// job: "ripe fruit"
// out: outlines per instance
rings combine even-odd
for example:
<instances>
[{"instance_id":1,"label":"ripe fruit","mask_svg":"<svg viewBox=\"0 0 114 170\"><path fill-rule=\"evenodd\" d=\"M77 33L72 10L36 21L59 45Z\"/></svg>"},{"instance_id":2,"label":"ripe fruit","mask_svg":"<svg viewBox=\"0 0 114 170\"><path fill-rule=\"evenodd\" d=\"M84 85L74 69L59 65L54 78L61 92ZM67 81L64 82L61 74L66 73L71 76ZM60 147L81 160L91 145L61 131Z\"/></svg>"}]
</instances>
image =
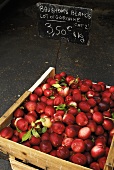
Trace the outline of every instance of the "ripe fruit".
<instances>
[{"instance_id":1,"label":"ripe fruit","mask_svg":"<svg viewBox=\"0 0 114 170\"><path fill-rule=\"evenodd\" d=\"M89 86L85 83L83 83L82 85L81 83L80 90L83 94L84 93L88 91L89 90Z\"/></svg>"},{"instance_id":2,"label":"ripe fruit","mask_svg":"<svg viewBox=\"0 0 114 170\"><path fill-rule=\"evenodd\" d=\"M28 147L32 147L31 146L29 141L24 141L26 142L22 142L21 144Z\"/></svg>"},{"instance_id":3,"label":"ripe fruit","mask_svg":"<svg viewBox=\"0 0 114 170\"><path fill-rule=\"evenodd\" d=\"M58 80L59 81L60 81L62 77L61 76L60 74L55 74L54 79Z\"/></svg>"},{"instance_id":4,"label":"ripe fruit","mask_svg":"<svg viewBox=\"0 0 114 170\"><path fill-rule=\"evenodd\" d=\"M49 83L52 87L53 84L57 84L58 82L58 80L51 78L53 79L50 79Z\"/></svg>"},{"instance_id":5,"label":"ripe fruit","mask_svg":"<svg viewBox=\"0 0 114 170\"><path fill-rule=\"evenodd\" d=\"M88 79L85 79L82 81L90 87L92 86L92 80Z\"/></svg>"},{"instance_id":6,"label":"ripe fruit","mask_svg":"<svg viewBox=\"0 0 114 170\"><path fill-rule=\"evenodd\" d=\"M92 117L94 121L98 124L101 124L103 122L104 118L102 113L100 112L94 112L93 115L93 117Z\"/></svg>"},{"instance_id":7,"label":"ripe fruit","mask_svg":"<svg viewBox=\"0 0 114 170\"><path fill-rule=\"evenodd\" d=\"M58 134L62 134L63 133L65 129L65 125L61 122L55 122L51 125L53 126L51 127L53 131L54 132Z\"/></svg>"},{"instance_id":8,"label":"ripe fruit","mask_svg":"<svg viewBox=\"0 0 114 170\"><path fill-rule=\"evenodd\" d=\"M114 129L113 127L110 131L110 136L113 137L114 135Z\"/></svg>"},{"instance_id":9,"label":"ripe fruit","mask_svg":"<svg viewBox=\"0 0 114 170\"><path fill-rule=\"evenodd\" d=\"M29 124L31 124L31 123L36 121L36 117L32 114L28 113L30 114L26 114L24 117L24 119L28 121Z\"/></svg>"},{"instance_id":10,"label":"ripe fruit","mask_svg":"<svg viewBox=\"0 0 114 170\"><path fill-rule=\"evenodd\" d=\"M41 87L37 87L34 91L35 95L36 93L38 97L39 95L39 97L42 96L43 92Z\"/></svg>"},{"instance_id":11,"label":"ripe fruit","mask_svg":"<svg viewBox=\"0 0 114 170\"><path fill-rule=\"evenodd\" d=\"M63 118L63 122L67 124L68 125L76 123L75 122L75 118L72 114L68 113L64 115Z\"/></svg>"},{"instance_id":12,"label":"ripe fruit","mask_svg":"<svg viewBox=\"0 0 114 170\"><path fill-rule=\"evenodd\" d=\"M104 155L105 153L105 147L104 149L103 145L95 145L91 150L91 154L93 158L98 158Z\"/></svg>"},{"instance_id":13,"label":"ripe fruit","mask_svg":"<svg viewBox=\"0 0 114 170\"><path fill-rule=\"evenodd\" d=\"M40 147L36 145L30 146L34 149L40 151Z\"/></svg>"},{"instance_id":14,"label":"ripe fruit","mask_svg":"<svg viewBox=\"0 0 114 170\"><path fill-rule=\"evenodd\" d=\"M10 127L4 127L0 132L0 136L4 138L8 139L12 138L13 134L13 129Z\"/></svg>"},{"instance_id":15,"label":"ripe fruit","mask_svg":"<svg viewBox=\"0 0 114 170\"><path fill-rule=\"evenodd\" d=\"M65 135L66 133L67 137L72 138L76 137L78 134L78 132L80 128L78 125L68 125L67 127L66 125L65 131Z\"/></svg>"},{"instance_id":16,"label":"ripe fruit","mask_svg":"<svg viewBox=\"0 0 114 170\"><path fill-rule=\"evenodd\" d=\"M38 116L35 110L33 111L31 111L26 114L34 115L32 116L36 117L37 120Z\"/></svg>"},{"instance_id":17,"label":"ripe fruit","mask_svg":"<svg viewBox=\"0 0 114 170\"><path fill-rule=\"evenodd\" d=\"M83 127L79 130L78 135L79 138L84 140L89 138L91 134L91 131L89 127Z\"/></svg>"},{"instance_id":18,"label":"ripe fruit","mask_svg":"<svg viewBox=\"0 0 114 170\"><path fill-rule=\"evenodd\" d=\"M67 109L67 113L71 114L75 116L79 113L78 112L77 108L76 108L73 106L69 106L68 111Z\"/></svg>"},{"instance_id":19,"label":"ripe fruit","mask_svg":"<svg viewBox=\"0 0 114 170\"><path fill-rule=\"evenodd\" d=\"M42 102L46 104L48 99L46 96L42 95L40 98L40 102Z\"/></svg>"},{"instance_id":20,"label":"ripe fruit","mask_svg":"<svg viewBox=\"0 0 114 170\"><path fill-rule=\"evenodd\" d=\"M103 92L102 93L102 98L107 97L109 97L110 99L111 93L108 89Z\"/></svg>"},{"instance_id":21,"label":"ripe fruit","mask_svg":"<svg viewBox=\"0 0 114 170\"><path fill-rule=\"evenodd\" d=\"M64 98L61 96L59 95L55 97L54 101L54 105L57 106L61 104L64 104Z\"/></svg>"},{"instance_id":22,"label":"ripe fruit","mask_svg":"<svg viewBox=\"0 0 114 170\"><path fill-rule=\"evenodd\" d=\"M79 165L85 165L87 160L85 155L81 153L77 153L73 154L70 158L71 162L72 162Z\"/></svg>"},{"instance_id":23,"label":"ripe fruit","mask_svg":"<svg viewBox=\"0 0 114 170\"><path fill-rule=\"evenodd\" d=\"M29 95L29 100L32 101L36 102L38 99L38 95L34 93L33 93Z\"/></svg>"},{"instance_id":24,"label":"ripe fruit","mask_svg":"<svg viewBox=\"0 0 114 170\"><path fill-rule=\"evenodd\" d=\"M66 81L69 86L74 82L75 78L71 75L67 75L65 81L66 79Z\"/></svg>"},{"instance_id":25,"label":"ripe fruit","mask_svg":"<svg viewBox=\"0 0 114 170\"><path fill-rule=\"evenodd\" d=\"M102 88L101 89L101 85L97 84L92 84L92 90L96 92L101 92Z\"/></svg>"},{"instance_id":26,"label":"ripe fruit","mask_svg":"<svg viewBox=\"0 0 114 170\"><path fill-rule=\"evenodd\" d=\"M65 112L64 110L56 110L56 113L54 113L58 116L62 116L66 113Z\"/></svg>"},{"instance_id":27,"label":"ripe fruit","mask_svg":"<svg viewBox=\"0 0 114 170\"><path fill-rule=\"evenodd\" d=\"M36 109L36 102L32 101L26 101L24 105L25 107L28 111L32 111Z\"/></svg>"},{"instance_id":28,"label":"ripe fruit","mask_svg":"<svg viewBox=\"0 0 114 170\"><path fill-rule=\"evenodd\" d=\"M26 119L22 118L18 120L17 119L16 126L17 128L22 131L26 131L28 128L28 121Z\"/></svg>"},{"instance_id":29,"label":"ripe fruit","mask_svg":"<svg viewBox=\"0 0 114 170\"><path fill-rule=\"evenodd\" d=\"M109 88L109 92L112 93L114 92L114 86L112 86Z\"/></svg>"},{"instance_id":30,"label":"ripe fruit","mask_svg":"<svg viewBox=\"0 0 114 170\"><path fill-rule=\"evenodd\" d=\"M99 167L103 170L106 162L107 157L106 159L105 155L104 157L102 157L98 159Z\"/></svg>"},{"instance_id":31,"label":"ripe fruit","mask_svg":"<svg viewBox=\"0 0 114 170\"><path fill-rule=\"evenodd\" d=\"M29 141L31 145L39 145L41 140L39 136L38 138L34 136L32 136Z\"/></svg>"},{"instance_id":32,"label":"ripe fruit","mask_svg":"<svg viewBox=\"0 0 114 170\"><path fill-rule=\"evenodd\" d=\"M54 104L54 100L52 99L47 99L46 102L47 105L49 105L53 106Z\"/></svg>"},{"instance_id":33,"label":"ripe fruit","mask_svg":"<svg viewBox=\"0 0 114 170\"><path fill-rule=\"evenodd\" d=\"M90 128L91 132L95 132L97 128L97 125L95 121L91 119L88 121L88 124L86 126Z\"/></svg>"},{"instance_id":34,"label":"ripe fruit","mask_svg":"<svg viewBox=\"0 0 114 170\"><path fill-rule=\"evenodd\" d=\"M63 139L62 142L62 146L65 146L70 149L71 147L71 143L72 145L73 138L71 138L67 137Z\"/></svg>"},{"instance_id":35,"label":"ripe fruit","mask_svg":"<svg viewBox=\"0 0 114 170\"><path fill-rule=\"evenodd\" d=\"M108 140L108 136L106 137L105 134L102 135L97 136L96 140L95 138L95 145L104 145L105 146Z\"/></svg>"},{"instance_id":36,"label":"ripe fruit","mask_svg":"<svg viewBox=\"0 0 114 170\"><path fill-rule=\"evenodd\" d=\"M68 95L69 91L69 87L62 87L58 89L57 90L59 95L63 97L66 97Z\"/></svg>"},{"instance_id":37,"label":"ripe fruit","mask_svg":"<svg viewBox=\"0 0 114 170\"><path fill-rule=\"evenodd\" d=\"M50 140L52 145L55 147L61 146L63 138L62 137L62 136L54 132L49 135L49 140Z\"/></svg>"},{"instance_id":38,"label":"ripe fruit","mask_svg":"<svg viewBox=\"0 0 114 170\"><path fill-rule=\"evenodd\" d=\"M109 104L105 102L103 102L103 101L99 103L98 106L99 111L104 112L102 111L107 111L109 108Z\"/></svg>"},{"instance_id":39,"label":"ripe fruit","mask_svg":"<svg viewBox=\"0 0 114 170\"><path fill-rule=\"evenodd\" d=\"M114 102L114 91L112 94L111 92L111 97L110 97Z\"/></svg>"},{"instance_id":40,"label":"ripe fruit","mask_svg":"<svg viewBox=\"0 0 114 170\"><path fill-rule=\"evenodd\" d=\"M95 133L97 136L100 135L104 134L104 130L102 126L100 125L98 125L96 129Z\"/></svg>"},{"instance_id":41,"label":"ripe fruit","mask_svg":"<svg viewBox=\"0 0 114 170\"><path fill-rule=\"evenodd\" d=\"M22 140L22 138L26 133L28 131L22 131L20 132L19 133L19 139Z\"/></svg>"},{"instance_id":42,"label":"ripe fruit","mask_svg":"<svg viewBox=\"0 0 114 170\"><path fill-rule=\"evenodd\" d=\"M84 112L80 112L76 117L76 122L79 126L83 126L87 125L88 121L88 119L85 113Z\"/></svg>"},{"instance_id":43,"label":"ripe fruit","mask_svg":"<svg viewBox=\"0 0 114 170\"><path fill-rule=\"evenodd\" d=\"M49 97L53 95L53 90L49 89L45 89L44 91L44 95L47 97Z\"/></svg>"},{"instance_id":44,"label":"ripe fruit","mask_svg":"<svg viewBox=\"0 0 114 170\"><path fill-rule=\"evenodd\" d=\"M89 92L88 90L86 94L87 98L93 98L95 94L96 93L92 90L89 90Z\"/></svg>"},{"instance_id":45,"label":"ripe fruit","mask_svg":"<svg viewBox=\"0 0 114 170\"><path fill-rule=\"evenodd\" d=\"M87 162L86 160L87 165L90 165L93 161L93 159L90 153L91 152L84 152L85 157L86 155Z\"/></svg>"},{"instance_id":46,"label":"ripe fruit","mask_svg":"<svg viewBox=\"0 0 114 170\"><path fill-rule=\"evenodd\" d=\"M42 83L40 87L41 87L43 91L43 93L45 89L47 89L51 88L51 85L47 83L43 83L43 85Z\"/></svg>"},{"instance_id":47,"label":"ripe fruit","mask_svg":"<svg viewBox=\"0 0 114 170\"><path fill-rule=\"evenodd\" d=\"M93 162L90 164L90 168L94 170L100 170L100 166L99 166L98 162Z\"/></svg>"},{"instance_id":48,"label":"ripe fruit","mask_svg":"<svg viewBox=\"0 0 114 170\"><path fill-rule=\"evenodd\" d=\"M82 101L78 104L80 105L78 105L82 112L89 112L90 110L90 106L88 102L86 101Z\"/></svg>"},{"instance_id":49,"label":"ripe fruit","mask_svg":"<svg viewBox=\"0 0 114 170\"><path fill-rule=\"evenodd\" d=\"M109 97L104 97L103 99L102 97L102 102L109 104L111 100Z\"/></svg>"},{"instance_id":50,"label":"ripe fruit","mask_svg":"<svg viewBox=\"0 0 114 170\"><path fill-rule=\"evenodd\" d=\"M51 152L52 148L52 145L50 141L48 140L44 140L40 142L40 151L45 152L43 153L47 153Z\"/></svg>"},{"instance_id":51,"label":"ripe fruit","mask_svg":"<svg viewBox=\"0 0 114 170\"><path fill-rule=\"evenodd\" d=\"M94 98L89 98L87 101L92 109L94 107L96 106L96 102Z\"/></svg>"},{"instance_id":52,"label":"ripe fruit","mask_svg":"<svg viewBox=\"0 0 114 170\"><path fill-rule=\"evenodd\" d=\"M104 139L105 137L104 138L102 137L103 138L97 137L95 140L95 145L101 145L106 146L106 140Z\"/></svg>"},{"instance_id":53,"label":"ripe fruit","mask_svg":"<svg viewBox=\"0 0 114 170\"><path fill-rule=\"evenodd\" d=\"M55 110L53 106L48 105L45 107L45 111L44 111L47 116L53 116L55 112Z\"/></svg>"},{"instance_id":54,"label":"ripe fruit","mask_svg":"<svg viewBox=\"0 0 114 170\"><path fill-rule=\"evenodd\" d=\"M19 108L18 108L14 111L13 116L16 118L25 116L24 115L24 113L23 109Z\"/></svg>"},{"instance_id":55,"label":"ripe fruit","mask_svg":"<svg viewBox=\"0 0 114 170\"><path fill-rule=\"evenodd\" d=\"M87 152L91 150L94 145L94 143L91 139L88 139L84 140L84 141L86 145L86 149L85 149Z\"/></svg>"},{"instance_id":56,"label":"ripe fruit","mask_svg":"<svg viewBox=\"0 0 114 170\"><path fill-rule=\"evenodd\" d=\"M107 118L105 118L102 124L103 128L106 130L110 131L114 128L114 124L112 120Z\"/></svg>"},{"instance_id":57,"label":"ripe fruit","mask_svg":"<svg viewBox=\"0 0 114 170\"><path fill-rule=\"evenodd\" d=\"M57 157L57 150L52 150L50 153L51 156L53 156Z\"/></svg>"},{"instance_id":58,"label":"ripe fruit","mask_svg":"<svg viewBox=\"0 0 114 170\"><path fill-rule=\"evenodd\" d=\"M111 112L109 111L104 111L103 114L103 116L111 118Z\"/></svg>"},{"instance_id":59,"label":"ripe fruit","mask_svg":"<svg viewBox=\"0 0 114 170\"><path fill-rule=\"evenodd\" d=\"M66 77L67 76L66 72L61 72L60 75L62 77Z\"/></svg>"},{"instance_id":60,"label":"ripe fruit","mask_svg":"<svg viewBox=\"0 0 114 170\"><path fill-rule=\"evenodd\" d=\"M20 138L18 136L14 135L11 137L12 142L13 141L16 142L20 142Z\"/></svg>"},{"instance_id":61,"label":"ripe fruit","mask_svg":"<svg viewBox=\"0 0 114 170\"><path fill-rule=\"evenodd\" d=\"M96 83L101 86L102 91L105 91L106 89L106 84L105 83L100 81L101 82Z\"/></svg>"},{"instance_id":62,"label":"ripe fruit","mask_svg":"<svg viewBox=\"0 0 114 170\"><path fill-rule=\"evenodd\" d=\"M71 145L72 150L75 152L79 152L80 153L85 151L86 147L86 146L83 140L78 138L74 139Z\"/></svg>"},{"instance_id":63,"label":"ripe fruit","mask_svg":"<svg viewBox=\"0 0 114 170\"><path fill-rule=\"evenodd\" d=\"M49 137L50 135L47 131L41 135L41 140L49 140Z\"/></svg>"},{"instance_id":64,"label":"ripe fruit","mask_svg":"<svg viewBox=\"0 0 114 170\"><path fill-rule=\"evenodd\" d=\"M76 94L73 90L73 101L77 102L77 103L81 102L82 97L81 92L76 92Z\"/></svg>"},{"instance_id":65,"label":"ripe fruit","mask_svg":"<svg viewBox=\"0 0 114 170\"><path fill-rule=\"evenodd\" d=\"M36 105L36 109L37 113L41 114L45 112L46 103L42 102L38 102Z\"/></svg>"},{"instance_id":66,"label":"ripe fruit","mask_svg":"<svg viewBox=\"0 0 114 170\"><path fill-rule=\"evenodd\" d=\"M60 146L59 148L58 146L57 153L57 157L61 158L62 159L67 159L69 157L70 153L69 149L65 146Z\"/></svg>"}]
</instances>

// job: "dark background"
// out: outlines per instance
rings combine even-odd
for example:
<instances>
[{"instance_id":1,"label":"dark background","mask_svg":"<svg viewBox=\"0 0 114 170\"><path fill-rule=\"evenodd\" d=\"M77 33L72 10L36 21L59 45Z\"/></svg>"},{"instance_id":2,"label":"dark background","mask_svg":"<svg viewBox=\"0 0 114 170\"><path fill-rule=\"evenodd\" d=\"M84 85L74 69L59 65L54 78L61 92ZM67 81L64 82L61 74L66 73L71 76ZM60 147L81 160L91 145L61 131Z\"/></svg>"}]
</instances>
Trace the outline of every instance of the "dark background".
<instances>
[{"instance_id":1,"label":"dark background","mask_svg":"<svg viewBox=\"0 0 114 170\"><path fill-rule=\"evenodd\" d=\"M39 37L38 34L37 18L36 3L39 1L33 0L10 0L0 11L0 116L2 116L5 112L25 91L29 89L42 74L46 71L48 67L52 66L56 68L56 72L66 71L68 75L69 74L76 76L78 75L81 79L86 78L92 79L93 82L104 81L108 85L114 85L114 9L114 4L113 0L95 0L94 2L91 0L79 0L75 1L61 0L41 1L39 2L55 3L63 5L69 5L85 7L93 9L93 13L91 29L90 34L90 44L89 46L70 43L64 40L59 41L59 40L48 39ZM9 162L2 159L0 159L0 170L11 170Z\"/></svg>"}]
</instances>

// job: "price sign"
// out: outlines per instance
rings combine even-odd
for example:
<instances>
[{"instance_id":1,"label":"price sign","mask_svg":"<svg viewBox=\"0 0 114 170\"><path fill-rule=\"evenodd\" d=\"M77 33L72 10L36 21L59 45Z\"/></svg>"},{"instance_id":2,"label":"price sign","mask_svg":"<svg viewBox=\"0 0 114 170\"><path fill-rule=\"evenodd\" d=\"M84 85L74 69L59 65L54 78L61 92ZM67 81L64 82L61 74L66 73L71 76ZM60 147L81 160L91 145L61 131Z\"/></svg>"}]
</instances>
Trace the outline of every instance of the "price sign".
<instances>
[{"instance_id":1,"label":"price sign","mask_svg":"<svg viewBox=\"0 0 114 170\"><path fill-rule=\"evenodd\" d=\"M67 6L54 4L44 3L37 3L38 11L38 33L40 37L46 37L55 39L59 39L64 38L68 40L70 42L82 44L88 44L89 39L89 35L91 23L92 14L92 10L88 8L77 7L71 6Z\"/></svg>"}]
</instances>

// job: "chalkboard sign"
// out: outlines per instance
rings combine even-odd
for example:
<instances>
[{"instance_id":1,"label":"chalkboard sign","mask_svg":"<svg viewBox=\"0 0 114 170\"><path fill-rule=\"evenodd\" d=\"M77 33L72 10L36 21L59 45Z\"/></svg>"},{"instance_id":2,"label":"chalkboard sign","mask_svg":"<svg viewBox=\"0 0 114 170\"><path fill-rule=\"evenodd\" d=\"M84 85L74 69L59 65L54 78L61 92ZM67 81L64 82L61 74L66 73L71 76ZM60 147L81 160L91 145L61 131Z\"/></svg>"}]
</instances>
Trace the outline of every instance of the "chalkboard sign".
<instances>
[{"instance_id":1,"label":"chalkboard sign","mask_svg":"<svg viewBox=\"0 0 114 170\"><path fill-rule=\"evenodd\" d=\"M91 23L92 13L92 9L79 7L69 6L60 5L56 4L42 3L37 3L38 13L37 11L38 17L38 33L40 37L46 37L56 39L66 38L69 42L83 44L88 44L89 40L89 35Z\"/></svg>"}]
</instances>

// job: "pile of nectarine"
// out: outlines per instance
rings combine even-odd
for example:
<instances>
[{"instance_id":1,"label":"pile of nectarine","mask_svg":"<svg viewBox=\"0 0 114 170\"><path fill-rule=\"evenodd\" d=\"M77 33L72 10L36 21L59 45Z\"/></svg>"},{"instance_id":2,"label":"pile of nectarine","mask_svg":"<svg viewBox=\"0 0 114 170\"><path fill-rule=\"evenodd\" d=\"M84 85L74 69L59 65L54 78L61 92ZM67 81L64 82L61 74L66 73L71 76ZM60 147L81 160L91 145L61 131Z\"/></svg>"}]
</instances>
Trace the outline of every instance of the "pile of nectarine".
<instances>
[{"instance_id":1,"label":"pile of nectarine","mask_svg":"<svg viewBox=\"0 0 114 170\"><path fill-rule=\"evenodd\" d=\"M11 122L10 126L3 128L0 132L0 136L21 144L35 149L50 155L84 166L97 170L103 169L105 164L110 147L113 135L114 135L114 125L113 121L114 115L114 86L107 87L104 82L93 83L90 79L85 79L81 80L78 76L77 78L71 75L67 75L64 71L59 74L55 74L54 78L49 78L44 82L39 85L29 96L13 113L13 118Z\"/></svg>"}]
</instances>

